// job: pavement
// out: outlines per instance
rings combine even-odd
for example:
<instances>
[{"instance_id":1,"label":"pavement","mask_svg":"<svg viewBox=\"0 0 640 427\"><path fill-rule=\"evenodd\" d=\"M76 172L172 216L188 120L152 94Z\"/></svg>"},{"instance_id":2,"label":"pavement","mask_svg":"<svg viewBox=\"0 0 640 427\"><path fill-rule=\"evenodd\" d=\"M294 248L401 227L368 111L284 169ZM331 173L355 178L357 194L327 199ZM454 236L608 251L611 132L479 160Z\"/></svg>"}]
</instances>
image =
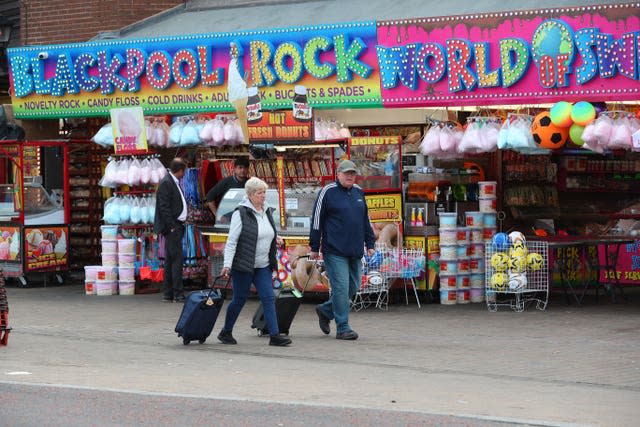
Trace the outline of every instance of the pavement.
<instances>
[{"instance_id":1,"label":"pavement","mask_svg":"<svg viewBox=\"0 0 640 427\"><path fill-rule=\"evenodd\" d=\"M0 399L31 385L50 392L50 387L139 395L221 400L232 402L254 402L259 406L285 404L320 413L357 410L361 411L342 420L339 425L428 425L419 417L457 417L446 425L537 425L640 426L640 289L629 289L627 301L614 304L601 296L599 301L587 296L583 307L568 304L562 295L553 295L545 312L529 305L522 314L503 308L494 314L483 304L446 306L434 304L415 305L393 304L386 312L371 308L351 314L351 326L361 335L357 341L345 342L320 332L313 302L305 302L300 308L291 330L292 345L286 348L272 347L249 326L258 301L250 299L241 314L233 334L239 342L236 346L222 345L214 338L222 325L222 316L207 343L184 346L173 330L182 305L162 303L160 294L125 296L87 296L82 286L68 285L39 288L8 287L9 324L13 328L6 347L0 347ZM367 423L362 414L373 415L377 422ZM415 415L414 421L388 414ZM1 404L0 417L9 412L7 405ZM330 417L317 425L331 425ZM264 425L300 425L286 422ZM387 418L374 415L387 413Z\"/></svg>"}]
</instances>

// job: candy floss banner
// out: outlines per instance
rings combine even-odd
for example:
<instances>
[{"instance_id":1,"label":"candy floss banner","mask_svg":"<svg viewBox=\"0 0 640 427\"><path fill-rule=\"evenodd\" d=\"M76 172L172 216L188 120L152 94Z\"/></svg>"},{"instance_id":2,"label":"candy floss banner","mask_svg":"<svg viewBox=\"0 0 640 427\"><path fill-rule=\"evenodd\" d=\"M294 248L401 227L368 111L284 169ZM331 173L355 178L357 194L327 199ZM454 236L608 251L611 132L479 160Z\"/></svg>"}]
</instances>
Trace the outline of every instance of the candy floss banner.
<instances>
[{"instance_id":1,"label":"candy floss banner","mask_svg":"<svg viewBox=\"0 0 640 427\"><path fill-rule=\"evenodd\" d=\"M589 101L628 100L637 101L640 97L639 68L640 64L640 3L621 4L483 14L378 22L377 49L384 107L508 104L551 102L562 100L585 100Z\"/></svg>"},{"instance_id":2,"label":"candy floss banner","mask_svg":"<svg viewBox=\"0 0 640 427\"><path fill-rule=\"evenodd\" d=\"M187 113L207 111L234 111L227 94L228 67L230 60L230 45L233 41L238 46L240 75L245 77L250 85L258 86L263 109L291 108L295 84L307 87L308 103L315 108L358 107L381 107L381 98L376 53L376 29L374 21L363 22L212 34L29 47L8 49L13 110L17 118L41 118L83 116L107 116L111 108L142 107L145 114L168 113Z\"/></svg>"}]
</instances>

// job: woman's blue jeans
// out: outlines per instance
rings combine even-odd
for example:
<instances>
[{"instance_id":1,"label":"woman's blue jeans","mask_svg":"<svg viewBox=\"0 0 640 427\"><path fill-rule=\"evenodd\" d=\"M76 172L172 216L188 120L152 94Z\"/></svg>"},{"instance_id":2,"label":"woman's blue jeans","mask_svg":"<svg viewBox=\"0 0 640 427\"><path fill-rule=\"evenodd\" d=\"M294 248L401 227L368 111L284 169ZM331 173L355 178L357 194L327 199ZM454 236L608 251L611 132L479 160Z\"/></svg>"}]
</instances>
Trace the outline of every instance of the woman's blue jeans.
<instances>
[{"instance_id":1,"label":"woman's blue jeans","mask_svg":"<svg viewBox=\"0 0 640 427\"><path fill-rule=\"evenodd\" d=\"M319 306L320 310L330 319L335 319L336 327L338 334L350 331L349 321L350 299L356 294L357 290L361 283L362 265L361 257L346 257L329 254L323 254L323 258L327 274L330 282L331 290L331 296L329 300Z\"/></svg>"},{"instance_id":2,"label":"woman's blue jeans","mask_svg":"<svg viewBox=\"0 0 640 427\"><path fill-rule=\"evenodd\" d=\"M231 269L233 296L231 301L227 308L223 331L232 331L238 317L248 297L251 285L253 282L257 291L263 307L265 320L271 336L279 335L279 331L275 307L275 299L272 284L272 271L270 267L255 268L252 273L241 272L236 270Z\"/></svg>"}]
</instances>

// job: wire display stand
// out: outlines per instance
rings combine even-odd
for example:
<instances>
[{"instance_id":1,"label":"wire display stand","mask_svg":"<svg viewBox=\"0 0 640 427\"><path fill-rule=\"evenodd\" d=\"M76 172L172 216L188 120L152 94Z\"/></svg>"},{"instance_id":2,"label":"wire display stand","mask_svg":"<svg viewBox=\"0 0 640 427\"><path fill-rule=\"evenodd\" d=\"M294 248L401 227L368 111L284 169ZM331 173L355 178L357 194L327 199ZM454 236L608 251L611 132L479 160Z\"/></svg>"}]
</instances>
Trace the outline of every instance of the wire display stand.
<instances>
[{"instance_id":1,"label":"wire display stand","mask_svg":"<svg viewBox=\"0 0 640 427\"><path fill-rule=\"evenodd\" d=\"M537 310L545 310L548 303L549 293L548 254L548 243L535 241L517 245L509 245L505 247L498 247L493 243L485 243L485 278L486 302L489 311L494 312L501 306L508 307L517 312L523 312L527 303L535 303Z\"/></svg>"},{"instance_id":2,"label":"wire display stand","mask_svg":"<svg viewBox=\"0 0 640 427\"><path fill-rule=\"evenodd\" d=\"M382 255L378 250L372 257L364 256L362 260L363 263L362 278L361 284L355 295L350 302L350 308L355 311L360 311L373 305L377 308L385 311L388 309L389 293L389 288L387 280L380 270L382 263Z\"/></svg>"}]
</instances>

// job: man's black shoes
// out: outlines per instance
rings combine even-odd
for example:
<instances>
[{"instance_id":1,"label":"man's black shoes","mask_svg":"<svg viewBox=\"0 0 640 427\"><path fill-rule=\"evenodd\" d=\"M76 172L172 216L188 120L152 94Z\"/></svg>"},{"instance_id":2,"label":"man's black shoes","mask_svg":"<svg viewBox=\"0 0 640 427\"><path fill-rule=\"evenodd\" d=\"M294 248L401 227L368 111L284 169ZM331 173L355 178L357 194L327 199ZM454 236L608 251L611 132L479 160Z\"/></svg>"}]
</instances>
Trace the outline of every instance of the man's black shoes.
<instances>
[{"instance_id":1,"label":"man's black shoes","mask_svg":"<svg viewBox=\"0 0 640 427\"><path fill-rule=\"evenodd\" d=\"M322 311L319 305L315 309L318 316L319 326L321 330L324 334L329 334L330 332L330 320Z\"/></svg>"},{"instance_id":2,"label":"man's black shoes","mask_svg":"<svg viewBox=\"0 0 640 427\"><path fill-rule=\"evenodd\" d=\"M343 340L356 340L358 339L358 335L355 331L351 330L346 332L336 334L336 339Z\"/></svg>"},{"instance_id":3,"label":"man's black shoes","mask_svg":"<svg viewBox=\"0 0 640 427\"><path fill-rule=\"evenodd\" d=\"M269 346L287 346L292 343L292 340L286 337L278 336L270 336Z\"/></svg>"}]
</instances>

